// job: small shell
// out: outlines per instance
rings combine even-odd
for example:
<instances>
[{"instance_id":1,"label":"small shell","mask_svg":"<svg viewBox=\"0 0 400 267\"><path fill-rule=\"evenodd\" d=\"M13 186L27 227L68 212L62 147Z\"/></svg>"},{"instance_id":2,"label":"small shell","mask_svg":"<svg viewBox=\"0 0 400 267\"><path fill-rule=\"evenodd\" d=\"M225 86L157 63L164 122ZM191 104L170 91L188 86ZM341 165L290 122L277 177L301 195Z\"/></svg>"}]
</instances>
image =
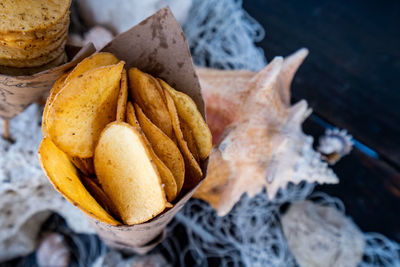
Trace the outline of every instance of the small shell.
<instances>
[{"instance_id":1,"label":"small shell","mask_svg":"<svg viewBox=\"0 0 400 267\"><path fill-rule=\"evenodd\" d=\"M324 206L308 201L301 201L292 204L287 213L281 217L282 228L289 247L295 258L299 266L354 266L358 266L362 258L365 245L363 234L354 222L333 206Z\"/></svg>"},{"instance_id":2,"label":"small shell","mask_svg":"<svg viewBox=\"0 0 400 267\"><path fill-rule=\"evenodd\" d=\"M61 234L55 233L51 233L43 238L36 253L37 262L39 266L68 266L70 261L70 253L67 245L64 238Z\"/></svg>"},{"instance_id":3,"label":"small shell","mask_svg":"<svg viewBox=\"0 0 400 267\"><path fill-rule=\"evenodd\" d=\"M324 135L319 138L319 142L318 149L322 156L321 157L325 160L331 165L335 164L339 160L344 156L350 153L354 144L351 142L352 136L348 134L346 130L340 130L335 128L333 129L327 129Z\"/></svg>"}]
</instances>

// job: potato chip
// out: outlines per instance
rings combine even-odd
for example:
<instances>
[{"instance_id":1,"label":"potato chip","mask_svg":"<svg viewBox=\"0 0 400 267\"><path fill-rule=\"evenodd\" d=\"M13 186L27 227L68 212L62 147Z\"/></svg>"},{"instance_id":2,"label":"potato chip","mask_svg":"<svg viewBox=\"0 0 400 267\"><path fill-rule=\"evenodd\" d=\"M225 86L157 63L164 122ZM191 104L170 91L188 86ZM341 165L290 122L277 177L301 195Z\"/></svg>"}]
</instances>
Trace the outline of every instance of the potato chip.
<instances>
[{"instance_id":1,"label":"potato chip","mask_svg":"<svg viewBox=\"0 0 400 267\"><path fill-rule=\"evenodd\" d=\"M174 137L171 119L169 115L162 89L156 79L147 74L142 72L136 68L131 68L128 73L129 77L130 92L134 102L137 103L149 119L170 138L173 139Z\"/></svg>"},{"instance_id":2,"label":"potato chip","mask_svg":"<svg viewBox=\"0 0 400 267\"><path fill-rule=\"evenodd\" d=\"M180 123L179 118L174 102L172 98L167 90L164 91L166 97L168 109L170 114L173 126L174 131L176 136L179 147L183 155L185 164L185 173L186 171L185 179L183 187L185 189L190 189L198 183L201 179L203 175L201 168L199 164L191 153L187 143L184 139L182 131L180 127Z\"/></svg>"},{"instance_id":3,"label":"potato chip","mask_svg":"<svg viewBox=\"0 0 400 267\"><path fill-rule=\"evenodd\" d=\"M165 186L165 192L167 196L167 200L171 202L175 199L179 191L182 186L178 188L176 179L170 169L164 163L156 154L154 150L154 147L145 136L146 142L152 155L153 160L156 165L161 177L162 182ZM126 117L129 124L142 133L142 129L139 123L135 114L135 110L131 102L128 102L127 107ZM166 135L159 130L165 137ZM183 183L183 177L182 175L182 185ZM136 104L137 108L140 108L137 106ZM184 172L184 166L183 169ZM183 159L182 162L183 164Z\"/></svg>"},{"instance_id":4,"label":"potato chip","mask_svg":"<svg viewBox=\"0 0 400 267\"><path fill-rule=\"evenodd\" d=\"M62 44L58 47L50 52L35 58L28 59L14 58L8 58L0 57L0 65L12 67L16 67L20 68L27 67L38 67L46 64L58 58L64 53L65 53L65 48L66 40L64 40Z\"/></svg>"},{"instance_id":5,"label":"potato chip","mask_svg":"<svg viewBox=\"0 0 400 267\"><path fill-rule=\"evenodd\" d=\"M124 64L122 60L119 64L96 68L70 80L56 96L48 111L46 122L47 126L48 134L54 143L61 149L69 155L84 158L93 157L94 147L101 132L108 123L115 120L119 85Z\"/></svg>"},{"instance_id":6,"label":"potato chip","mask_svg":"<svg viewBox=\"0 0 400 267\"><path fill-rule=\"evenodd\" d=\"M152 161L151 155L147 146L144 138L138 130L126 123L122 122L113 122L108 125L101 134L95 150L94 157L95 171L104 191L110 198L116 206L123 222L128 225L136 224L146 222L161 213L166 207L166 200L164 191L161 186L161 180L156 167Z\"/></svg>"},{"instance_id":7,"label":"potato chip","mask_svg":"<svg viewBox=\"0 0 400 267\"><path fill-rule=\"evenodd\" d=\"M138 121L136 116L134 106L133 108L132 102L129 101L127 104L126 117L126 122L135 128L139 131L141 131L141 127Z\"/></svg>"},{"instance_id":8,"label":"potato chip","mask_svg":"<svg viewBox=\"0 0 400 267\"><path fill-rule=\"evenodd\" d=\"M68 73L64 73L57 79L52 88L50 91L48 98L47 96L46 104L45 104L42 116L42 126L41 128L43 136L46 137L47 135L47 127L46 120L49 108L49 107L52 103L55 97L62 88L65 80L68 75Z\"/></svg>"},{"instance_id":9,"label":"potato chip","mask_svg":"<svg viewBox=\"0 0 400 267\"><path fill-rule=\"evenodd\" d=\"M157 144L151 143L147 137L144 131L145 139L151 153L153 160L156 165L161 177L162 182L165 186L164 188L167 196L167 200L171 202L174 200L178 193L178 189L176 180L171 169L167 167L167 166L160 158L155 152L156 148L154 147L163 140L157 140L158 142ZM135 127L137 129L143 130L137 120L135 115L135 111L131 103L129 101L129 112L133 112L133 115L128 115L128 123ZM140 114L139 117L145 116L139 107L135 104L136 109L140 110ZM181 181L179 186L179 190L181 189L184 177L182 176ZM169 139L168 137L157 128L165 137ZM182 171L183 171L182 175L184 175L184 166L182 166ZM172 160L169 164L169 165L173 164ZM183 158L181 161L183 165ZM171 140L171 142L176 146ZM180 151L176 148L178 152ZM164 156L165 152L162 156Z\"/></svg>"},{"instance_id":10,"label":"potato chip","mask_svg":"<svg viewBox=\"0 0 400 267\"><path fill-rule=\"evenodd\" d=\"M171 202L175 199L178 193L177 189L177 185L174 177L172 173L168 167L164 164L154 152L149 142L146 140L149 151L154 162L160 175L162 185L168 201Z\"/></svg>"},{"instance_id":11,"label":"potato chip","mask_svg":"<svg viewBox=\"0 0 400 267\"><path fill-rule=\"evenodd\" d=\"M187 123L179 117L180 127L183 135L183 139L187 142L188 146L189 149L193 156L196 160L199 164L200 163L199 152L192 132Z\"/></svg>"},{"instance_id":12,"label":"potato chip","mask_svg":"<svg viewBox=\"0 0 400 267\"><path fill-rule=\"evenodd\" d=\"M85 176L91 176L96 173L94 171L93 158L84 158L74 157L70 157L71 162L75 165L75 167L79 169Z\"/></svg>"},{"instance_id":13,"label":"potato chip","mask_svg":"<svg viewBox=\"0 0 400 267\"><path fill-rule=\"evenodd\" d=\"M189 96L185 94L174 89L161 79L157 79L164 90L168 91L174 102L178 113L181 119L187 123L191 130L197 146L199 153L200 158L203 159L207 158L211 150L212 146L212 136L210 131L200 112L199 112L195 103Z\"/></svg>"},{"instance_id":14,"label":"potato chip","mask_svg":"<svg viewBox=\"0 0 400 267\"><path fill-rule=\"evenodd\" d=\"M95 219L111 225L120 225L121 223L116 220L102 208L99 204L84 187L78 176L78 172L65 153L58 148L56 146L49 138L44 138L41 143L39 149L39 161L48 178L56 190L62 194L65 198L84 212L89 216Z\"/></svg>"},{"instance_id":15,"label":"potato chip","mask_svg":"<svg viewBox=\"0 0 400 267\"><path fill-rule=\"evenodd\" d=\"M168 168L173 173L178 189L178 193L181 190L184 182L185 172L185 167L183 158L176 144L164 133L147 118L140 107L135 103L135 108L137 116L140 126L144 133L146 137L149 141L155 153Z\"/></svg>"},{"instance_id":16,"label":"potato chip","mask_svg":"<svg viewBox=\"0 0 400 267\"><path fill-rule=\"evenodd\" d=\"M120 85L120 89L118 97L117 105L116 118L117 121L120 121L124 122L125 120L126 111L128 95L127 75L126 71L124 70L123 69Z\"/></svg>"},{"instance_id":17,"label":"potato chip","mask_svg":"<svg viewBox=\"0 0 400 267\"><path fill-rule=\"evenodd\" d=\"M154 150L154 146L150 143L147 137L145 135L145 139L153 159L156 165L161 177L162 182L165 186L165 191L168 201L172 202L176 197L180 189L177 185L177 182L172 172L156 154ZM126 117L129 124L142 133L142 129L139 123L135 114L135 110L131 102L128 102L127 107ZM166 135L159 130L165 137ZM140 109L137 105L135 106ZM182 178L182 184L183 182L183 177ZM183 159L182 162L183 164Z\"/></svg>"},{"instance_id":18,"label":"potato chip","mask_svg":"<svg viewBox=\"0 0 400 267\"><path fill-rule=\"evenodd\" d=\"M28 47L44 47L50 45L52 40L54 40L67 33L70 23L70 12L68 11L60 21L52 26L45 29L41 29L33 32L18 32L3 34L0 33L0 42L8 46L13 47L23 48Z\"/></svg>"},{"instance_id":19,"label":"potato chip","mask_svg":"<svg viewBox=\"0 0 400 267\"><path fill-rule=\"evenodd\" d=\"M69 8L71 4L71 0L48 1L42 0L33 1L27 0L2 0L0 6L0 73L8 75L31 75L36 73L59 65L65 61L65 46L67 41L69 24L70 23Z\"/></svg>"},{"instance_id":20,"label":"potato chip","mask_svg":"<svg viewBox=\"0 0 400 267\"><path fill-rule=\"evenodd\" d=\"M33 1L31 0L2 0L0 7L0 19L1 17L0 33L5 34L9 33L22 32L29 33L41 29L45 29L55 24L59 21L63 19L64 16L68 11L71 4L71 0L60 0L56 1L38 0Z\"/></svg>"},{"instance_id":21,"label":"potato chip","mask_svg":"<svg viewBox=\"0 0 400 267\"><path fill-rule=\"evenodd\" d=\"M68 77L66 78L65 85L69 82L74 78L80 76L80 75L85 73L96 68L111 65L117 64L119 61L113 54L106 52L102 52L91 55L83 60L78 64L75 67L70 73Z\"/></svg>"},{"instance_id":22,"label":"potato chip","mask_svg":"<svg viewBox=\"0 0 400 267\"><path fill-rule=\"evenodd\" d=\"M68 58L65 52L59 56L59 57L52 61L40 66L36 67L25 67L21 68L2 66L0 64L0 74L3 74L13 76L27 76L31 75L47 70L51 68L56 67L67 62Z\"/></svg>"},{"instance_id":23,"label":"potato chip","mask_svg":"<svg viewBox=\"0 0 400 267\"><path fill-rule=\"evenodd\" d=\"M0 41L0 57L5 58L27 59L31 59L39 57L44 55L54 50L60 46L65 42L66 42L67 36L68 36L66 31L65 34L53 40L52 41L49 45L42 47L32 47L26 46L21 48L19 47L14 47L6 45Z\"/></svg>"},{"instance_id":24,"label":"potato chip","mask_svg":"<svg viewBox=\"0 0 400 267\"><path fill-rule=\"evenodd\" d=\"M99 204L110 214L115 218L119 220L120 220L120 215L119 217L118 211L115 205L105 193L98 183L93 179L84 175L80 177L83 184L88 191Z\"/></svg>"}]
</instances>

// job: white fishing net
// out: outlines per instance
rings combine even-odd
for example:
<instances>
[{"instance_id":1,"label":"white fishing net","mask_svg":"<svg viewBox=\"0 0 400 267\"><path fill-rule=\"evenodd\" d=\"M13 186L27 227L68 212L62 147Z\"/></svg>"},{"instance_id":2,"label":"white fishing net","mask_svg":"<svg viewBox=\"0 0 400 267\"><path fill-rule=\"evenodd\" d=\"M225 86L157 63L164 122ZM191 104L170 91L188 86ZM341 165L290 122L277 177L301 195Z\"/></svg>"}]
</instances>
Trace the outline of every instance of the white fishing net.
<instances>
[{"instance_id":1,"label":"white fishing net","mask_svg":"<svg viewBox=\"0 0 400 267\"><path fill-rule=\"evenodd\" d=\"M242 7L242 0L195 0L189 13L188 18L184 26L185 34L190 45L194 62L196 65L224 69L239 69L258 70L265 66L266 63L263 50L255 46L254 42L261 41L264 37L264 30L259 23L252 18Z\"/></svg>"},{"instance_id":2,"label":"white fishing net","mask_svg":"<svg viewBox=\"0 0 400 267\"><path fill-rule=\"evenodd\" d=\"M296 262L289 249L281 227L280 217L282 208L286 206L283 202L269 201L267 196L264 192L251 199L245 195L229 214L223 217L218 217L212 207L200 200L191 200L177 216L173 223L168 226L168 236L161 246L161 250L165 252L168 261L177 266L213 266L217 264L221 266L296 266ZM398 244L379 234L373 233L364 233L365 245L363 259L359 266L400 266L400 248ZM344 204L338 199L317 191L308 198L319 205L335 207L345 217ZM296 201L307 196L299 194L301 189L294 190L294 185L284 192L280 192L280 200L285 199L290 202ZM306 192L313 188L303 184L299 186ZM182 236L187 236L187 243L181 243Z\"/></svg>"},{"instance_id":3,"label":"white fishing net","mask_svg":"<svg viewBox=\"0 0 400 267\"><path fill-rule=\"evenodd\" d=\"M37 152L42 136L40 128L41 120L41 109L37 104L33 104L21 114L12 120L10 124L10 131L15 142L13 143L7 141L0 137L0 261L8 260L17 256L25 255L34 250L37 244L37 237L43 222L50 216L51 212L57 212L63 215L68 221L71 227L77 231L88 233L93 233L94 231L87 221L81 211L64 199L50 184L40 167L38 159ZM0 119L0 127L2 128L4 122Z\"/></svg>"}]
</instances>

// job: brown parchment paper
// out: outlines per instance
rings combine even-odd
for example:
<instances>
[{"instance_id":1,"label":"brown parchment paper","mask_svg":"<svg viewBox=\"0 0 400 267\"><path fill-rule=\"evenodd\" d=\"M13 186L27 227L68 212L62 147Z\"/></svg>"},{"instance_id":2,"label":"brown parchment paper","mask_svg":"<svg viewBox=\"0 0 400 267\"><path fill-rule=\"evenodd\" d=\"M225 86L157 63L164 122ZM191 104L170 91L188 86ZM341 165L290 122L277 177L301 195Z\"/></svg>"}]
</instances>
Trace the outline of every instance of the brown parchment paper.
<instances>
[{"instance_id":1,"label":"brown parchment paper","mask_svg":"<svg viewBox=\"0 0 400 267\"><path fill-rule=\"evenodd\" d=\"M90 43L80 49L72 59L72 60L62 65L28 76L11 76L0 74L0 117L4 119L10 119L17 115L27 108L29 105L37 100L48 92L58 77L69 69L73 67L83 59L94 53L96 51L94 45ZM74 53L73 49L70 50Z\"/></svg>"},{"instance_id":2,"label":"brown parchment paper","mask_svg":"<svg viewBox=\"0 0 400 267\"><path fill-rule=\"evenodd\" d=\"M195 102L200 112L205 117L204 103L198 78L194 68L189 48L182 30L179 24L172 14L169 8L163 8L156 13L128 31L119 35L112 40L102 51L107 51L113 53L120 59L126 61L126 68L136 67L155 76L163 79L176 89L189 95ZM134 251L142 254L147 252L153 248L164 239L166 226L192 196L199 185L198 185L190 191L180 196L172 208L148 222L131 226L113 226L91 219L99 235L108 245L129 251ZM204 178L206 174L208 161L205 161L202 166Z\"/></svg>"}]
</instances>

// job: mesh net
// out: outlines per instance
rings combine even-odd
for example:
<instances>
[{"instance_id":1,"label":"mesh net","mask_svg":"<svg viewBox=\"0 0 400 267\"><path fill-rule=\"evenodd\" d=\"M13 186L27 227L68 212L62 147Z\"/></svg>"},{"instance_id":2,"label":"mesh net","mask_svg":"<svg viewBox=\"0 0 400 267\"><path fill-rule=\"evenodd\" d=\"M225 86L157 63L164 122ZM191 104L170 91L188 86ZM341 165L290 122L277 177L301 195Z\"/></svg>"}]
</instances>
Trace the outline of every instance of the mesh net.
<instances>
[{"instance_id":1,"label":"mesh net","mask_svg":"<svg viewBox=\"0 0 400 267\"><path fill-rule=\"evenodd\" d=\"M246 13L242 6L242 0L210 0L206 1L200 0L193 0L193 7L190 11L187 22L184 27L185 34L190 45L194 62L196 65L222 69L239 69L258 70L265 66L266 62L262 49L255 46L254 42L261 41L264 37L264 30L259 23Z\"/></svg>"}]
</instances>

